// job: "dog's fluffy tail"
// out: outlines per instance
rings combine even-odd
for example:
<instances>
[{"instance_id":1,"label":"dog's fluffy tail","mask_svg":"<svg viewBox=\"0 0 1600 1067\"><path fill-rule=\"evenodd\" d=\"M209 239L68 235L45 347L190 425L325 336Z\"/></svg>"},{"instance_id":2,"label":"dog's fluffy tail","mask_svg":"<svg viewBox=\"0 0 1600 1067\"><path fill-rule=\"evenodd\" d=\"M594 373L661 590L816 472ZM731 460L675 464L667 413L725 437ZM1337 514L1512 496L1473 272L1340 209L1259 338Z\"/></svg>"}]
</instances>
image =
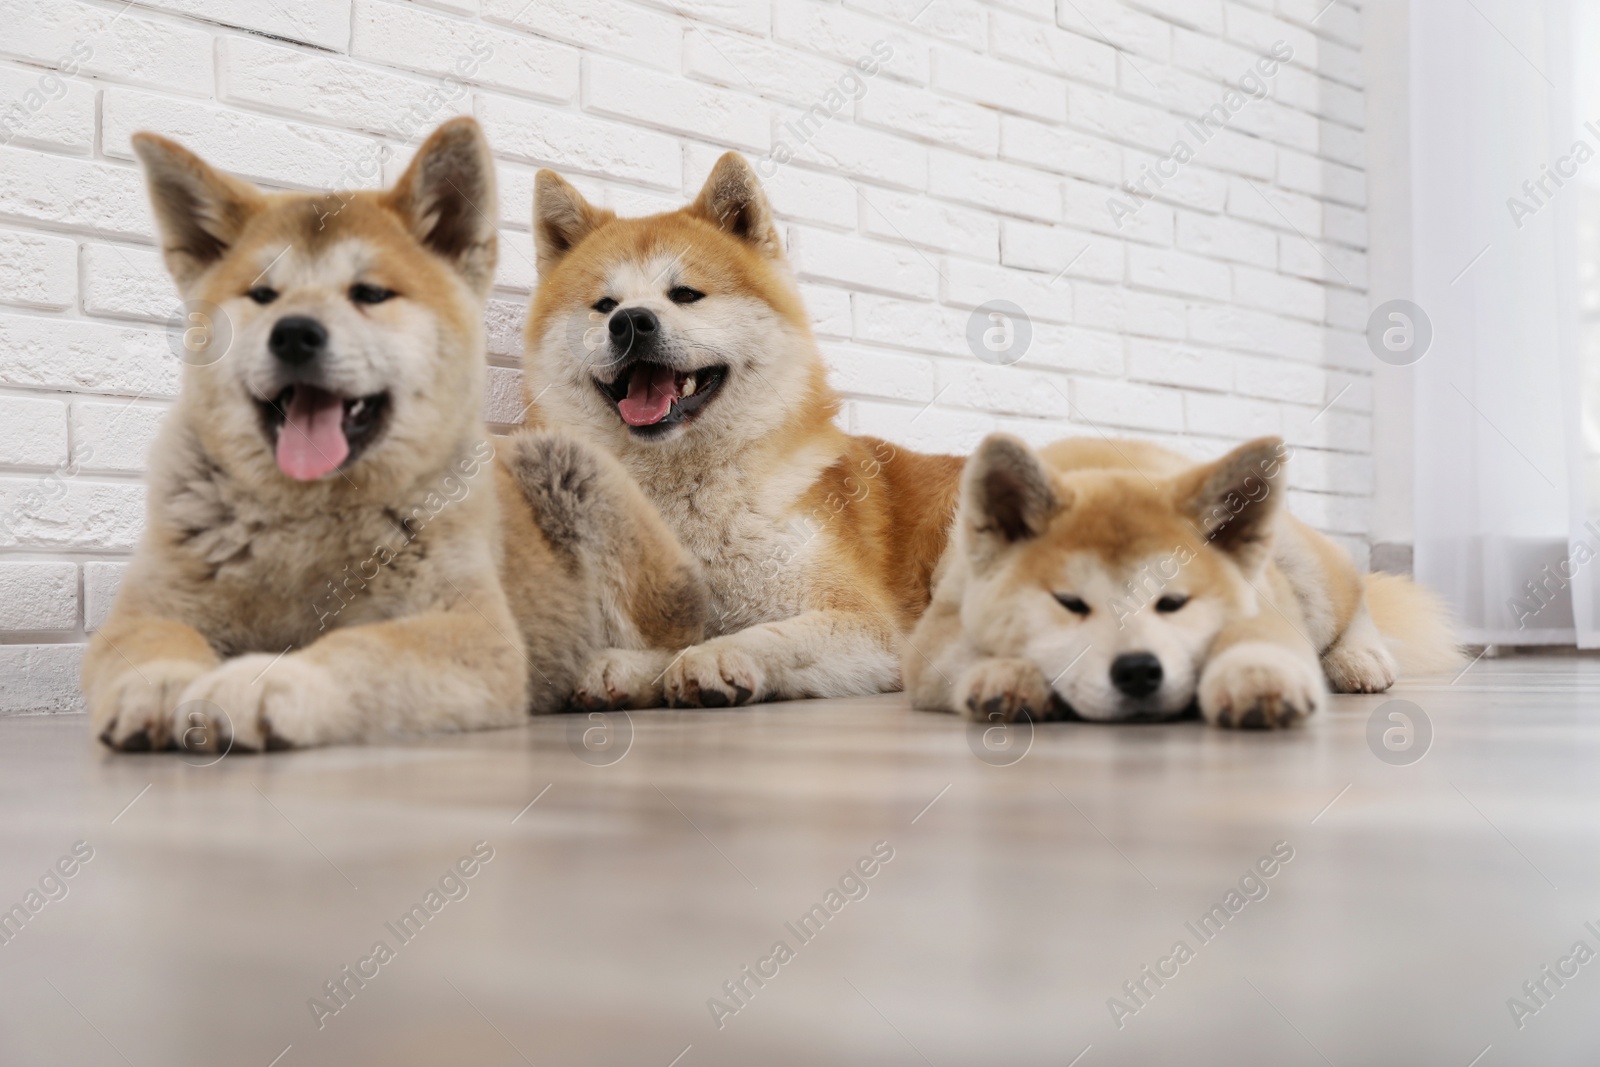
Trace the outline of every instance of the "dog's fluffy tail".
<instances>
[{"instance_id":1,"label":"dog's fluffy tail","mask_svg":"<svg viewBox=\"0 0 1600 1067\"><path fill-rule=\"evenodd\" d=\"M1365 589L1369 612L1406 675L1443 673L1457 668L1465 662L1464 653L1456 638L1449 609L1436 594L1406 577L1383 573L1365 575Z\"/></svg>"}]
</instances>

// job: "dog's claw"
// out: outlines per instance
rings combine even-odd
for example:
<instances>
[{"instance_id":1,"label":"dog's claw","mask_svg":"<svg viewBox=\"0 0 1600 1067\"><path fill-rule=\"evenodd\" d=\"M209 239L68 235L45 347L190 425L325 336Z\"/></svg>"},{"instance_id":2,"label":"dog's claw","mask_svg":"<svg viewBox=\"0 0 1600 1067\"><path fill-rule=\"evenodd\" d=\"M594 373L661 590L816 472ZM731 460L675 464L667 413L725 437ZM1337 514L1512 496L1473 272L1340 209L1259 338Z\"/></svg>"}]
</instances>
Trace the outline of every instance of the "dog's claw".
<instances>
[{"instance_id":1,"label":"dog's claw","mask_svg":"<svg viewBox=\"0 0 1600 1067\"><path fill-rule=\"evenodd\" d=\"M692 706L721 708L746 705L757 699L757 694L772 695L765 685L759 663L730 638L718 638L687 649L671 662L664 674L664 690L670 699L678 699Z\"/></svg>"},{"instance_id":2,"label":"dog's claw","mask_svg":"<svg viewBox=\"0 0 1600 1067\"><path fill-rule=\"evenodd\" d=\"M1010 722L1024 715L1032 722L1037 716L1036 709L1048 706L1052 693L1042 673L1028 660L992 658L980 660L956 682L957 690L966 690L964 706L971 721Z\"/></svg>"}]
</instances>

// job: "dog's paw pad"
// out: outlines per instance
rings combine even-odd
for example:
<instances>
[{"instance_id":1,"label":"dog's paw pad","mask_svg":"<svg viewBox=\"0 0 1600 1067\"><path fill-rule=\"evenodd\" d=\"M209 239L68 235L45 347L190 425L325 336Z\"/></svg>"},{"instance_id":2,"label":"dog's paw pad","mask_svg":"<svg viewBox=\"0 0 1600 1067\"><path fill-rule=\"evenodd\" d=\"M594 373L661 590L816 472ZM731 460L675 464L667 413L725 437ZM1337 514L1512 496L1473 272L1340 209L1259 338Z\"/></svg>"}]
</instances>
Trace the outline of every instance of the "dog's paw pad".
<instances>
[{"instance_id":1,"label":"dog's paw pad","mask_svg":"<svg viewBox=\"0 0 1600 1067\"><path fill-rule=\"evenodd\" d=\"M568 704L576 710L588 712L659 706L662 702L662 684L666 655L658 650L605 649L596 656L585 666Z\"/></svg>"},{"instance_id":2,"label":"dog's paw pad","mask_svg":"<svg viewBox=\"0 0 1600 1067\"><path fill-rule=\"evenodd\" d=\"M742 706L762 697L764 689L764 675L755 658L729 642L720 639L687 649L667 669L664 679L666 697L673 707L717 707Z\"/></svg>"},{"instance_id":3,"label":"dog's paw pad","mask_svg":"<svg viewBox=\"0 0 1600 1067\"><path fill-rule=\"evenodd\" d=\"M1322 666L1330 685L1336 692L1351 693L1365 693L1384 692L1392 686L1397 675L1397 666L1391 653L1381 645L1339 641L1322 659Z\"/></svg>"},{"instance_id":4,"label":"dog's paw pad","mask_svg":"<svg viewBox=\"0 0 1600 1067\"><path fill-rule=\"evenodd\" d=\"M587 713L616 711L624 705L620 702L611 698L599 696L581 690L574 692L568 701L568 709L573 711Z\"/></svg>"},{"instance_id":5,"label":"dog's paw pad","mask_svg":"<svg viewBox=\"0 0 1600 1067\"><path fill-rule=\"evenodd\" d=\"M1247 642L1228 648L1206 665L1199 687L1199 700L1203 716L1215 726L1245 729L1269 729L1291 726L1313 715L1323 701L1325 688L1318 665L1295 651L1265 642Z\"/></svg>"},{"instance_id":6,"label":"dog's paw pad","mask_svg":"<svg viewBox=\"0 0 1600 1067\"><path fill-rule=\"evenodd\" d=\"M129 752L163 751L177 746L171 718L181 702L181 694L194 679L205 673L206 665L186 661L156 661L142 663L138 669L125 672L105 695L96 698L92 709L95 736L110 749Z\"/></svg>"},{"instance_id":7,"label":"dog's paw pad","mask_svg":"<svg viewBox=\"0 0 1600 1067\"><path fill-rule=\"evenodd\" d=\"M139 751L150 751L153 747L148 727L141 728L123 737L119 746L122 751L132 752Z\"/></svg>"},{"instance_id":8,"label":"dog's paw pad","mask_svg":"<svg viewBox=\"0 0 1600 1067\"><path fill-rule=\"evenodd\" d=\"M207 751L242 752L277 751L351 738L358 733L349 717L351 710L335 677L328 671L296 654L278 657L256 653L232 659L192 683L182 696L182 708L191 720L177 725L189 740Z\"/></svg>"},{"instance_id":9,"label":"dog's paw pad","mask_svg":"<svg viewBox=\"0 0 1600 1067\"><path fill-rule=\"evenodd\" d=\"M1038 667L1027 659L983 659L971 667L957 681L956 688L958 701L966 716L974 721L1009 722L1024 714L1035 721L1045 718L1052 707L1053 697L1051 688Z\"/></svg>"}]
</instances>

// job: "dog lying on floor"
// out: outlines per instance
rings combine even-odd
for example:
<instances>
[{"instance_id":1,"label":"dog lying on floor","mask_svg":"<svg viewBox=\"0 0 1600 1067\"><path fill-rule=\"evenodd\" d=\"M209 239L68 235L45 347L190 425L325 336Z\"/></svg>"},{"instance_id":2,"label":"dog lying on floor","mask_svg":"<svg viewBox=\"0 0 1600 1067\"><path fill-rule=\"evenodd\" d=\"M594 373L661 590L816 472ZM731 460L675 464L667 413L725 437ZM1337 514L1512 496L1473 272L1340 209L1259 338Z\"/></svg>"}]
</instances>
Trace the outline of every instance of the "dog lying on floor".
<instances>
[{"instance_id":1,"label":"dog lying on floor","mask_svg":"<svg viewBox=\"0 0 1600 1067\"><path fill-rule=\"evenodd\" d=\"M195 317L180 396L152 451L146 530L109 619L91 640L81 679L97 736L115 749L262 750L501 726L563 707L587 662L608 647L678 649L701 638L705 603L699 570L615 459L558 435L526 434L491 445L479 416L485 376L483 311L496 260L494 175L488 148L472 119L455 119L434 131L392 190L325 194L268 194L214 170L180 146L148 133L134 144L147 176L166 263Z\"/></svg>"},{"instance_id":2,"label":"dog lying on floor","mask_svg":"<svg viewBox=\"0 0 1600 1067\"><path fill-rule=\"evenodd\" d=\"M1214 726L1268 728L1299 723L1324 704L1329 684L1338 692L1377 692L1389 688L1398 672L1441 672L1459 664L1460 652L1443 609L1428 592L1402 577L1360 574L1342 548L1291 516L1284 507L1287 449L1275 437L1249 442L1213 463L1198 464L1144 442L1071 439L1034 452L1016 438L995 434L984 441L964 472L955 528L927 611L910 637L903 664L913 707L962 713L977 720L1049 717L1067 711L1103 722L1180 716L1195 704Z\"/></svg>"},{"instance_id":3,"label":"dog lying on floor","mask_svg":"<svg viewBox=\"0 0 1600 1067\"><path fill-rule=\"evenodd\" d=\"M578 685L578 700L592 707L644 707L660 704L723 706L766 700L885 692L900 688L899 644L928 601L931 575L944 546L963 459L922 455L877 439L845 434L833 422L840 407L785 257L773 212L749 163L730 152L719 160L693 204L647 218L622 218L588 203L576 189L549 170L537 176L533 224L541 280L528 319L526 379L530 423L567 430L619 457L706 572L711 606L707 639L677 654L623 651L597 658Z\"/></svg>"}]
</instances>

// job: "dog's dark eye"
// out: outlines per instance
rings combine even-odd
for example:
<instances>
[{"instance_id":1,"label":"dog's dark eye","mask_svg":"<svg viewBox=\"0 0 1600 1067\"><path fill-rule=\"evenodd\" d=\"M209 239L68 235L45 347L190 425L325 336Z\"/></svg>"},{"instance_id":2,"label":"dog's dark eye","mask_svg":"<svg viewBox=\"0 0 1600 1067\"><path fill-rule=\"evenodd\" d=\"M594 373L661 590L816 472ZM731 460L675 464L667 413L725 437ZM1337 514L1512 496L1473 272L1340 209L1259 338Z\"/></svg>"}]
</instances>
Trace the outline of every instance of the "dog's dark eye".
<instances>
[{"instance_id":1,"label":"dog's dark eye","mask_svg":"<svg viewBox=\"0 0 1600 1067\"><path fill-rule=\"evenodd\" d=\"M606 297L592 305L593 310L602 314L607 314L618 306L618 301L610 297Z\"/></svg>"},{"instance_id":2,"label":"dog's dark eye","mask_svg":"<svg viewBox=\"0 0 1600 1067\"><path fill-rule=\"evenodd\" d=\"M247 291L246 295L256 303L263 305L273 302L279 295L277 291L269 287L259 286Z\"/></svg>"},{"instance_id":3,"label":"dog's dark eye","mask_svg":"<svg viewBox=\"0 0 1600 1067\"><path fill-rule=\"evenodd\" d=\"M1081 598L1073 595L1059 594L1055 597L1059 603L1071 613L1081 616L1087 616L1091 610L1088 604Z\"/></svg>"},{"instance_id":4,"label":"dog's dark eye","mask_svg":"<svg viewBox=\"0 0 1600 1067\"><path fill-rule=\"evenodd\" d=\"M1156 603L1157 612L1168 613L1176 612L1185 606L1190 598L1183 594L1162 596Z\"/></svg>"},{"instance_id":5,"label":"dog's dark eye","mask_svg":"<svg viewBox=\"0 0 1600 1067\"><path fill-rule=\"evenodd\" d=\"M367 283L356 283L349 289L349 298L354 302L360 304L378 304L386 301L397 295L394 291L383 287Z\"/></svg>"},{"instance_id":6,"label":"dog's dark eye","mask_svg":"<svg viewBox=\"0 0 1600 1067\"><path fill-rule=\"evenodd\" d=\"M696 302L704 297L704 293L686 286L678 286L669 291L668 296L675 304L688 304Z\"/></svg>"}]
</instances>

